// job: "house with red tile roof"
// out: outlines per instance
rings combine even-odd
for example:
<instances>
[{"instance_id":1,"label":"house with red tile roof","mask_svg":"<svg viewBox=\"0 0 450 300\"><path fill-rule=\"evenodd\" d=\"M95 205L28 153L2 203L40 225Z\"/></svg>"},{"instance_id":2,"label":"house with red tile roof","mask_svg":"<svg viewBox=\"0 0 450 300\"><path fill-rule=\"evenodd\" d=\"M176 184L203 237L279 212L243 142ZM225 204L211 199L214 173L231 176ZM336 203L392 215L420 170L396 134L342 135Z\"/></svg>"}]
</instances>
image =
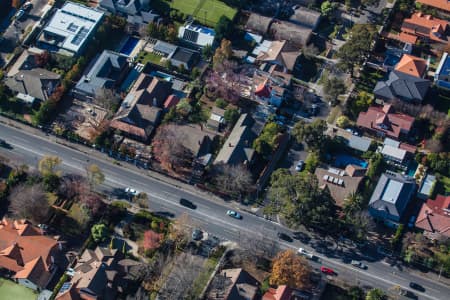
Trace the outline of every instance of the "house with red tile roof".
<instances>
[{"instance_id":1,"label":"house with red tile roof","mask_svg":"<svg viewBox=\"0 0 450 300\"><path fill-rule=\"evenodd\" d=\"M418 215L415 225L416 227L424 230L426 236L433 239L442 236L449 238L450 236L450 196L437 195L435 200L429 199L423 204L421 209Z\"/></svg>"},{"instance_id":2,"label":"house with red tile roof","mask_svg":"<svg viewBox=\"0 0 450 300\"><path fill-rule=\"evenodd\" d=\"M408 115L399 113L395 113L391 105L386 104L382 107L375 106L369 107L368 111L360 113L357 120L357 126L376 135L384 137L385 136L397 139L401 136L408 136L414 122L414 118Z\"/></svg>"},{"instance_id":3,"label":"house with red tile roof","mask_svg":"<svg viewBox=\"0 0 450 300\"><path fill-rule=\"evenodd\" d=\"M425 60L421 58L411 55L407 54L403 54L403 55L400 61L399 61L395 67L395 70L413 76L421 78L424 76L427 68L427 64Z\"/></svg>"},{"instance_id":4,"label":"house with red tile roof","mask_svg":"<svg viewBox=\"0 0 450 300\"><path fill-rule=\"evenodd\" d=\"M44 235L41 229L32 225L25 220L14 220L5 218L0 221L0 268L10 273L17 282L34 290L44 289L52 277L52 273L55 269L54 263L56 254L62 248L58 239Z\"/></svg>"},{"instance_id":5,"label":"house with red tile roof","mask_svg":"<svg viewBox=\"0 0 450 300\"><path fill-rule=\"evenodd\" d=\"M269 288L269 290L263 295L262 300L305 300L312 299L312 294L308 292L303 291L291 288L286 285L281 285L276 288Z\"/></svg>"},{"instance_id":6,"label":"house with red tile roof","mask_svg":"<svg viewBox=\"0 0 450 300\"><path fill-rule=\"evenodd\" d=\"M416 2L423 4L427 6L434 7L440 10L450 12L450 3L446 0L417 0Z\"/></svg>"},{"instance_id":7,"label":"house with red tile roof","mask_svg":"<svg viewBox=\"0 0 450 300\"><path fill-rule=\"evenodd\" d=\"M422 39L427 42L433 42L448 43L447 33L448 27L448 22L434 17L430 15L425 15L421 12L416 12L409 18L404 19L401 29L402 32L408 34L415 36Z\"/></svg>"}]
</instances>

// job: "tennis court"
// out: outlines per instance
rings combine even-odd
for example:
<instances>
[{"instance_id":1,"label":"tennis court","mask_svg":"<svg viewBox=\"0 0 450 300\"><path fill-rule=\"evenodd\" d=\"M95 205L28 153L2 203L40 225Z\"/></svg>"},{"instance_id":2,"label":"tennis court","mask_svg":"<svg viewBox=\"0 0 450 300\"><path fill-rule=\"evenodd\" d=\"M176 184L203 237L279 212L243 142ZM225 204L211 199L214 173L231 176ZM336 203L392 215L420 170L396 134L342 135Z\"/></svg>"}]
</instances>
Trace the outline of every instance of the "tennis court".
<instances>
[{"instance_id":1,"label":"tennis court","mask_svg":"<svg viewBox=\"0 0 450 300\"><path fill-rule=\"evenodd\" d=\"M232 20L236 13L235 9L217 0L172 0L169 4L171 8L188 15L192 15L197 21L208 26L215 26L222 15L226 16Z\"/></svg>"},{"instance_id":2,"label":"tennis court","mask_svg":"<svg viewBox=\"0 0 450 300\"><path fill-rule=\"evenodd\" d=\"M11 300L9 299L18 300L32 300L37 299L37 293L36 293L32 290L24 286L18 284L10 280L0 278L0 300Z\"/></svg>"}]
</instances>

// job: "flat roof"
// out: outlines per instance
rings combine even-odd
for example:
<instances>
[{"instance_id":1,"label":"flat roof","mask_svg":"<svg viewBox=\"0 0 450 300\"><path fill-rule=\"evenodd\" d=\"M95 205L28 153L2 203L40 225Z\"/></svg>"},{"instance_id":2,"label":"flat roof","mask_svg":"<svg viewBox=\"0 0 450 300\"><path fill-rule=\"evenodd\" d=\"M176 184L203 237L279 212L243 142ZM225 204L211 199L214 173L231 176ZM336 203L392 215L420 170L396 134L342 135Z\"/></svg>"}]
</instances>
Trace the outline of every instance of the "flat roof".
<instances>
[{"instance_id":1,"label":"flat roof","mask_svg":"<svg viewBox=\"0 0 450 300\"><path fill-rule=\"evenodd\" d=\"M389 178L389 181L385 188L385 189L381 198L384 201L395 204L397 200L403 185L403 183L395 180L390 180Z\"/></svg>"},{"instance_id":2,"label":"flat roof","mask_svg":"<svg viewBox=\"0 0 450 300\"><path fill-rule=\"evenodd\" d=\"M450 75L450 59L448 58L448 54L449 53L445 52L442 57L440 61L439 65L436 71L436 74L441 75Z\"/></svg>"},{"instance_id":3,"label":"flat roof","mask_svg":"<svg viewBox=\"0 0 450 300\"><path fill-rule=\"evenodd\" d=\"M104 13L77 3L67 2L62 8L57 10L48 24L44 29L44 34L53 35L57 36L63 41L57 46L75 53L82 47L93 30L103 17Z\"/></svg>"},{"instance_id":4,"label":"flat roof","mask_svg":"<svg viewBox=\"0 0 450 300\"><path fill-rule=\"evenodd\" d=\"M384 156L385 155L396 158L400 160L402 160L405 158L406 154L407 151L399 148L395 148L395 147L389 145L385 145L382 150L381 152Z\"/></svg>"},{"instance_id":5,"label":"flat roof","mask_svg":"<svg viewBox=\"0 0 450 300\"><path fill-rule=\"evenodd\" d=\"M350 147L357 150L362 151L364 152L368 150L371 144L372 140L369 138L365 137L361 137L353 135L349 138L349 147Z\"/></svg>"},{"instance_id":6,"label":"flat roof","mask_svg":"<svg viewBox=\"0 0 450 300\"><path fill-rule=\"evenodd\" d=\"M436 181L436 177L433 175L427 174L425 177L425 178L419 192L422 194L429 196L431 193L433 186L434 185Z\"/></svg>"}]
</instances>

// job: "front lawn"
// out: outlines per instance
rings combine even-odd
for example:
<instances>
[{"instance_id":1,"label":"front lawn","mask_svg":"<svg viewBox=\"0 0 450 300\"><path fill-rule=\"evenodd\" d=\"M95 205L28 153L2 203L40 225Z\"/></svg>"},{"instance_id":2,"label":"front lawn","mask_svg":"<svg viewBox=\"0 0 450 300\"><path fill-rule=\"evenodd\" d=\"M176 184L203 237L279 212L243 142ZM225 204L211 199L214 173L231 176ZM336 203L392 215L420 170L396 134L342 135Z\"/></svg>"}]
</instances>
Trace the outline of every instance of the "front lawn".
<instances>
[{"instance_id":1,"label":"front lawn","mask_svg":"<svg viewBox=\"0 0 450 300\"><path fill-rule=\"evenodd\" d=\"M217 23L222 15L224 15L232 20L236 14L237 10L233 8L218 0L173 0L169 2L170 7L186 15L191 15L199 22L208 26L214 27Z\"/></svg>"},{"instance_id":2,"label":"front lawn","mask_svg":"<svg viewBox=\"0 0 450 300\"><path fill-rule=\"evenodd\" d=\"M356 90L359 91L365 91L371 93L372 93L375 86L377 82L383 79L384 75L382 72L374 70L370 68L365 68L360 74L360 76L356 85Z\"/></svg>"},{"instance_id":3,"label":"front lawn","mask_svg":"<svg viewBox=\"0 0 450 300\"><path fill-rule=\"evenodd\" d=\"M0 278L0 299L4 299L31 300L37 299L37 295L38 296L36 292L24 286L18 284L12 281L6 279Z\"/></svg>"}]
</instances>

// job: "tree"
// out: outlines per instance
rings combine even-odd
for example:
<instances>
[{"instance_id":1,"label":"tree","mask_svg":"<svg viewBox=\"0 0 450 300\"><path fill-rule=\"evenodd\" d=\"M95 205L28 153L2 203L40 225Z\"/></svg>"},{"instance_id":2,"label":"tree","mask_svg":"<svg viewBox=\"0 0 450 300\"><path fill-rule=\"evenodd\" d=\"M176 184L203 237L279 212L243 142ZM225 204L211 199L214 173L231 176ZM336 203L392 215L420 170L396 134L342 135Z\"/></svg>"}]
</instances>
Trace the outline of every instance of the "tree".
<instances>
[{"instance_id":1,"label":"tree","mask_svg":"<svg viewBox=\"0 0 450 300\"><path fill-rule=\"evenodd\" d=\"M346 197L343 207L343 212L344 210L345 215L351 218L358 212L360 212L363 208L363 201L364 201L363 197L359 194L355 192L353 192Z\"/></svg>"},{"instance_id":2,"label":"tree","mask_svg":"<svg viewBox=\"0 0 450 300\"><path fill-rule=\"evenodd\" d=\"M255 151L266 157L270 156L278 146L278 142L281 132L281 128L276 122L270 122L265 125L263 130L259 137L255 139L253 143L253 147Z\"/></svg>"},{"instance_id":3,"label":"tree","mask_svg":"<svg viewBox=\"0 0 450 300\"><path fill-rule=\"evenodd\" d=\"M226 60L230 59L232 55L231 41L222 38L220 47L217 48L213 57L213 65L214 69L216 69Z\"/></svg>"},{"instance_id":4,"label":"tree","mask_svg":"<svg viewBox=\"0 0 450 300\"><path fill-rule=\"evenodd\" d=\"M386 295L385 294L381 289L375 288L376 289L371 289L371 290L367 292L366 299L367 300L382 300L386 299Z\"/></svg>"},{"instance_id":5,"label":"tree","mask_svg":"<svg viewBox=\"0 0 450 300\"><path fill-rule=\"evenodd\" d=\"M327 128L327 125L325 121L320 119L316 119L311 123L309 124L302 120L296 123L293 128L291 132L292 136L295 138L298 143L302 143L304 141L308 146L310 148L314 150L322 148L326 140L326 136L324 134Z\"/></svg>"},{"instance_id":6,"label":"tree","mask_svg":"<svg viewBox=\"0 0 450 300\"><path fill-rule=\"evenodd\" d=\"M311 268L309 264L306 259L301 256L296 254L293 250L289 249L278 253L278 255L274 258L273 263L271 276L269 281L271 285L286 285L293 288L305 289L310 287L310 278Z\"/></svg>"},{"instance_id":7,"label":"tree","mask_svg":"<svg viewBox=\"0 0 450 300\"><path fill-rule=\"evenodd\" d=\"M183 142L186 138L183 133L178 130L176 125L172 124L168 124L159 127L157 132L153 140L153 153L156 159L161 162L162 165L169 168L173 170L177 168L186 167L190 166L192 162L193 158L193 153L187 148L183 144Z\"/></svg>"},{"instance_id":8,"label":"tree","mask_svg":"<svg viewBox=\"0 0 450 300\"><path fill-rule=\"evenodd\" d=\"M230 19L224 15L222 15L216 25L214 29L215 33L215 37L216 41L221 41L226 38L226 39L230 39L231 32L233 25Z\"/></svg>"},{"instance_id":9,"label":"tree","mask_svg":"<svg viewBox=\"0 0 450 300\"><path fill-rule=\"evenodd\" d=\"M316 168L319 164L320 160L320 156L318 152L319 151L310 151L307 156L305 160L305 170L306 170L311 173L314 173Z\"/></svg>"},{"instance_id":10,"label":"tree","mask_svg":"<svg viewBox=\"0 0 450 300\"><path fill-rule=\"evenodd\" d=\"M50 211L50 207L48 201L47 195L42 184L37 184L29 185L21 184L14 188L11 192L9 198L10 204L9 209L16 217L21 218L27 219L31 221L35 224L44 223L48 220L48 216Z\"/></svg>"},{"instance_id":11,"label":"tree","mask_svg":"<svg viewBox=\"0 0 450 300\"><path fill-rule=\"evenodd\" d=\"M162 238L162 234L160 234L152 230L148 230L144 232L143 242L143 246L144 250L148 250L157 249L160 245Z\"/></svg>"},{"instance_id":12,"label":"tree","mask_svg":"<svg viewBox=\"0 0 450 300\"><path fill-rule=\"evenodd\" d=\"M40 173L44 176L52 174L56 174L56 168L60 165L62 161L58 156L54 156L46 155L39 161L38 165L38 169Z\"/></svg>"},{"instance_id":13,"label":"tree","mask_svg":"<svg viewBox=\"0 0 450 300\"><path fill-rule=\"evenodd\" d=\"M22 1L20 0L12 0L12 7L17 8L15 9L19 9L21 7L22 3Z\"/></svg>"},{"instance_id":14,"label":"tree","mask_svg":"<svg viewBox=\"0 0 450 300\"><path fill-rule=\"evenodd\" d=\"M180 115L185 118L192 112L193 108L191 104L190 103L190 99L188 98L182 98L178 104L176 106L176 111L178 115Z\"/></svg>"},{"instance_id":15,"label":"tree","mask_svg":"<svg viewBox=\"0 0 450 300\"><path fill-rule=\"evenodd\" d=\"M103 108L107 111L107 115L106 118L110 118L114 113L117 109L121 99L112 89L103 88L99 89L95 92L94 102L97 105Z\"/></svg>"},{"instance_id":16,"label":"tree","mask_svg":"<svg viewBox=\"0 0 450 300\"><path fill-rule=\"evenodd\" d=\"M91 231L92 238L93 238L96 243L97 241L97 243L106 241L107 237L108 237L109 233L108 227L104 224L103 223L99 223L92 226Z\"/></svg>"},{"instance_id":17,"label":"tree","mask_svg":"<svg viewBox=\"0 0 450 300\"><path fill-rule=\"evenodd\" d=\"M251 191L253 187L253 179L251 174L247 167L243 165L238 165L218 164L213 167L212 174L212 181L214 184L221 192L235 196L241 195L247 193Z\"/></svg>"},{"instance_id":18,"label":"tree","mask_svg":"<svg viewBox=\"0 0 450 300\"><path fill-rule=\"evenodd\" d=\"M333 2L332 4L329 0L322 2L321 7L321 14L325 16L329 16L333 13L336 8L336 4Z\"/></svg>"},{"instance_id":19,"label":"tree","mask_svg":"<svg viewBox=\"0 0 450 300\"><path fill-rule=\"evenodd\" d=\"M346 92L346 88L343 80L339 78L335 77L332 77L327 79L324 83L323 90L325 94L325 99L329 101L336 101L338 96L345 93Z\"/></svg>"},{"instance_id":20,"label":"tree","mask_svg":"<svg viewBox=\"0 0 450 300\"><path fill-rule=\"evenodd\" d=\"M34 57L35 63L37 67L45 67L48 63L50 60L50 55L48 51L43 51L43 52L39 54L35 54Z\"/></svg>"},{"instance_id":21,"label":"tree","mask_svg":"<svg viewBox=\"0 0 450 300\"><path fill-rule=\"evenodd\" d=\"M148 209L149 205L148 206L149 198L146 192L140 192L139 194L133 197L133 202L137 203L139 207Z\"/></svg>"},{"instance_id":22,"label":"tree","mask_svg":"<svg viewBox=\"0 0 450 300\"><path fill-rule=\"evenodd\" d=\"M370 51L377 32L375 26L366 24L355 24L349 34L350 38L342 47L340 47L337 53L337 57L340 59L339 63L339 67L344 70L349 71L351 76L353 76L353 70L355 65L360 65L367 57Z\"/></svg>"},{"instance_id":23,"label":"tree","mask_svg":"<svg viewBox=\"0 0 450 300\"><path fill-rule=\"evenodd\" d=\"M229 124L233 125L238 119L240 115L238 109L234 108L229 108L225 110L224 117L225 121Z\"/></svg>"},{"instance_id":24,"label":"tree","mask_svg":"<svg viewBox=\"0 0 450 300\"><path fill-rule=\"evenodd\" d=\"M336 210L335 203L328 189L320 189L317 178L307 173L298 173L291 175L287 169L278 169L272 173L268 197L271 201L270 205L274 211L279 212L283 215L291 226L297 226L301 224L309 227L320 228L325 231L336 232Z\"/></svg>"},{"instance_id":25,"label":"tree","mask_svg":"<svg viewBox=\"0 0 450 300\"><path fill-rule=\"evenodd\" d=\"M86 171L87 179L91 187L92 188L93 188L98 185L102 184L105 180L105 176L97 164L91 164L86 167Z\"/></svg>"},{"instance_id":26,"label":"tree","mask_svg":"<svg viewBox=\"0 0 450 300\"><path fill-rule=\"evenodd\" d=\"M350 121L348 117L344 115L340 115L336 121L336 125L341 128L345 128L349 126L350 125Z\"/></svg>"},{"instance_id":27,"label":"tree","mask_svg":"<svg viewBox=\"0 0 450 300\"><path fill-rule=\"evenodd\" d=\"M213 49L211 45L207 44L202 50L202 56L205 60L209 60L213 54L214 54Z\"/></svg>"},{"instance_id":28,"label":"tree","mask_svg":"<svg viewBox=\"0 0 450 300\"><path fill-rule=\"evenodd\" d=\"M365 91L361 91L356 98L351 100L353 101L349 101L349 109L350 109L353 116L356 117L360 114L359 113L367 110L371 104L373 100L373 94L371 94Z\"/></svg>"}]
</instances>

